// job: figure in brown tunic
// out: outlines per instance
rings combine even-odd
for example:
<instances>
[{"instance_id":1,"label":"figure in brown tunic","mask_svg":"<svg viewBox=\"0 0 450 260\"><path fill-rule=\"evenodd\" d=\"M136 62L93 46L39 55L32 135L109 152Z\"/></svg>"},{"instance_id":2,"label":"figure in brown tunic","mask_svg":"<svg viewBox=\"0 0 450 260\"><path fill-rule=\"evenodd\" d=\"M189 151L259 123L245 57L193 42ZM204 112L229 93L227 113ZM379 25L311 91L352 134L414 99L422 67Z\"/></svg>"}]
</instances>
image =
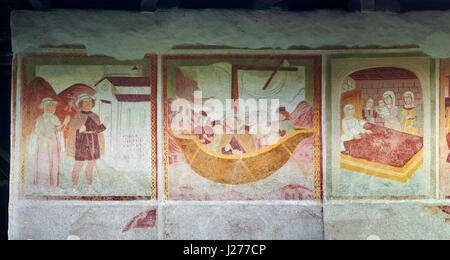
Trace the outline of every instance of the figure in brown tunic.
<instances>
[{"instance_id":1,"label":"figure in brown tunic","mask_svg":"<svg viewBox=\"0 0 450 260\"><path fill-rule=\"evenodd\" d=\"M77 191L79 175L83 166L85 161L87 161L85 172L89 192L92 192L93 170L96 165L96 162L104 152L104 140L102 132L106 130L105 125L101 123L99 116L91 111L95 104L95 98L88 94L80 94L76 102L80 111L72 117L69 127L68 150L68 155L75 158L75 164L72 173L72 181L74 193ZM105 119L106 121L110 119Z\"/></svg>"}]
</instances>

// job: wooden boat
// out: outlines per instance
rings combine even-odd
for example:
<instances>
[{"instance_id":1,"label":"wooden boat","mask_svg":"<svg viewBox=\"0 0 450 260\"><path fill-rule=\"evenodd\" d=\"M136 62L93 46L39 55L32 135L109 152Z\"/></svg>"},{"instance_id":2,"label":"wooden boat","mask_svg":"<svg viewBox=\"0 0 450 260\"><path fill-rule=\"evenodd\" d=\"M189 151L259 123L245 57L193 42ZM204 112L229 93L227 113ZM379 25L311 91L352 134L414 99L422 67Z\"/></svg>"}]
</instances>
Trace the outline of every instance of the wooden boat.
<instances>
[{"instance_id":1,"label":"wooden boat","mask_svg":"<svg viewBox=\"0 0 450 260\"><path fill-rule=\"evenodd\" d=\"M195 172L204 177L215 182L226 184L241 184L253 182L266 178L281 168L290 158L299 143L305 139L314 135L314 130L310 128L303 128L297 127L295 132L282 138L278 143L268 146L260 150L240 155L226 155L213 152L200 143L197 137L192 135L177 135L171 129L169 132L173 139L183 151L186 161Z\"/></svg>"}]
</instances>

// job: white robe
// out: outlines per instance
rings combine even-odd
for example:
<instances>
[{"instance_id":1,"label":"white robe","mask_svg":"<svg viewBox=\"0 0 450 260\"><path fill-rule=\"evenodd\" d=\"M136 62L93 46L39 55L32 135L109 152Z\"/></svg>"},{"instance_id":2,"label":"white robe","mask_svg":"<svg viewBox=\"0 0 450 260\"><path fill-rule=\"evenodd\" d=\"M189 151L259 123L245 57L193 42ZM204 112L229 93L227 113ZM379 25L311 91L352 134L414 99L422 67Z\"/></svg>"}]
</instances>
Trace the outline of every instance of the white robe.
<instances>
[{"instance_id":1,"label":"white robe","mask_svg":"<svg viewBox=\"0 0 450 260\"><path fill-rule=\"evenodd\" d=\"M385 122L384 125L385 127L390 128L394 130L401 131L401 124L398 118L398 108L395 106L390 107L392 108L388 108L389 114L387 117L384 117Z\"/></svg>"},{"instance_id":2,"label":"white robe","mask_svg":"<svg viewBox=\"0 0 450 260\"><path fill-rule=\"evenodd\" d=\"M61 161L61 155L63 151L62 126L58 118L52 114L48 113L45 113L37 118L34 129L28 140L28 153L33 163L33 184L37 185L52 186L59 186L59 180Z\"/></svg>"},{"instance_id":3,"label":"white robe","mask_svg":"<svg viewBox=\"0 0 450 260\"><path fill-rule=\"evenodd\" d=\"M367 122L363 120L359 121L355 118L354 117L352 118L346 118L342 120L342 127L343 133L341 137L340 147L341 151L345 151L345 149L344 142L352 140L356 138L356 136L362 133L366 133L367 132L363 127L366 123Z\"/></svg>"}]
</instances>

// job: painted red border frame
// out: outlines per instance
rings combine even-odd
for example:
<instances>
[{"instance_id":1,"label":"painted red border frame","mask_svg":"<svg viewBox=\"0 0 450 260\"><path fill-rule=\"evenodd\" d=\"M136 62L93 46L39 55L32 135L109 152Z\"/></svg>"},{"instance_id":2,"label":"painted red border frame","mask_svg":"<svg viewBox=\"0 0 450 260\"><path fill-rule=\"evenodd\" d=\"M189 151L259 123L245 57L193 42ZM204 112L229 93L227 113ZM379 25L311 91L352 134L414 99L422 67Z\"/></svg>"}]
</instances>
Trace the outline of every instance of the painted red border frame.
<instances>
[{"instance_id":1,"label":"painted red border frame","mask_svg":"<svg viewBox=\"0 0 450 260\"><path fill-rule=\"evenodd\" d=\"M323 201L323 155L322 151L323 147L322 134L323 130L321 125L322 119L322 55L285 54L175 54L171 55L162 55L162 84L163 128L163 152L164 174L164 190L165 200L169 199L168 180L168 101L168 95L167 91L168 83L168 74L167 70L168 62L170 60L211 59L284 59L293 59L314 60L314 112L319 114L319 119L320 161L320 177L320 201Z\"/></svg>"},{"instance_id":2,"label":"painted red border frame","mask_svg":"<svg viewBox=\"0 0 450 260\"><path fill-rule=\"evenodd\" d=\"M143 57L150 62L150 73L151 101L152 130L151 137L152 146L151 147L153 153L150 180L151 180L150 187L152 190L152 196L47 196L27 195L23 194L24 178L22 169L20 171L20 184L19 198L27 200L71 200L94 201L125 201L146 200L150 200L154 201L158 200L158 185L157 156L158 152L157 145L157 92L158 73L157 55L147 54ZM88 58L97 57L107 57L105 56L87 56L83 54L65 53L34 53L32 54L26 54L21 57L21 78L22 86L24 86L27 81L24 71L25 71L25 59L31 57L50 57L61 56L69 58L72 57L84 57ZM21 133L16 133L17 105L17 101L17 57L14 62L13 73L12 93L13 105L13 125L12 140L13 147L11 155L15 154L15 147L16 135ZM20 166L22 167L22 158L20 158Z\"/></svg>"}]
</instances>

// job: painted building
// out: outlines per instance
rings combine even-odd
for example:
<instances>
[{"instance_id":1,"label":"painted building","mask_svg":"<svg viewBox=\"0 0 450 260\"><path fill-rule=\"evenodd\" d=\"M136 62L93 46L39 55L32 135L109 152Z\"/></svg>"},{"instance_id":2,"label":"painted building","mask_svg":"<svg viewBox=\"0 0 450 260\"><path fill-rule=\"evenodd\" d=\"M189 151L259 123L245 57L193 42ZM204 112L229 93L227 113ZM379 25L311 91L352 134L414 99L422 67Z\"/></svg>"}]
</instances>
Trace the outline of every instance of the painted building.
<instances>
[{"instance_id":1,"label":"painted building","mask_svg":"<svg viewBox=\"0 0 450 260\"><path fill-rule=\"evenodd\" d=\"M96 110L102 121L108 117L111 119L109 125L105 126L110 130L105 132L105 142L106 146L104 158L105 162L117 170L124 171L139 171L139 169L148 169L150 164L150 136L151 114L150 97L151 93L150 84L150 79L147 77L106 76L99 81L95 85L97 101Z\"/></svg>"}]
</instances>

